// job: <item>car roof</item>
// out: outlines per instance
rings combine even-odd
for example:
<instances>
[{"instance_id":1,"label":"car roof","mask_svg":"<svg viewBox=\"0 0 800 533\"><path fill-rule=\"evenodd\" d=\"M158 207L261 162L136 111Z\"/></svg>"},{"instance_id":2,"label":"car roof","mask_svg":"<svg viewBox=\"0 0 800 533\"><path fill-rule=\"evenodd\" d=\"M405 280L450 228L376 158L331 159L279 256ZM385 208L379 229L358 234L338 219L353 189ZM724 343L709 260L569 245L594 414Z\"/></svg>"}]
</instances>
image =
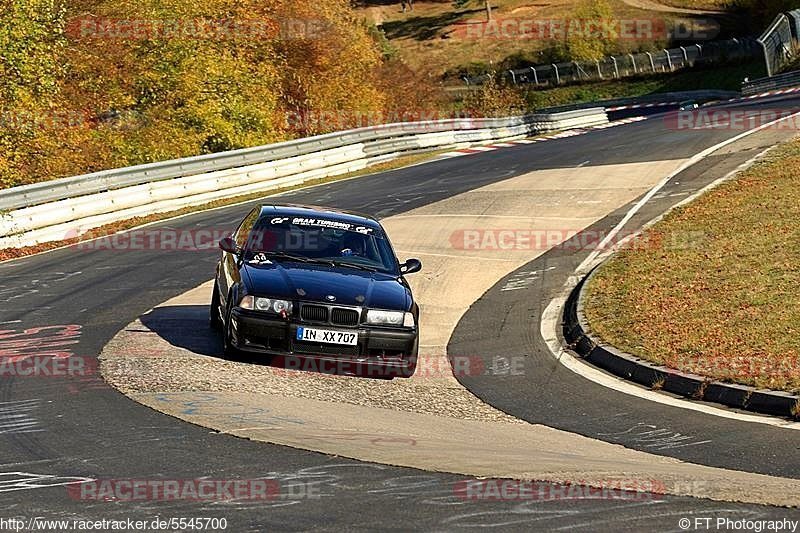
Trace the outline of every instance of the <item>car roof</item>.
<instances>
[{"instance_id":1,"label":"car roof","mask_svg":"<svg viewBox=\"0 0 800 533\"><path fill-rule=\"evenodd\" d=\"M368 227L383 231L377 220L368 215L355 212L331 208L292 204L269 204L261 206L260 216L314 217Z\"/></svg>"}]
</instances>

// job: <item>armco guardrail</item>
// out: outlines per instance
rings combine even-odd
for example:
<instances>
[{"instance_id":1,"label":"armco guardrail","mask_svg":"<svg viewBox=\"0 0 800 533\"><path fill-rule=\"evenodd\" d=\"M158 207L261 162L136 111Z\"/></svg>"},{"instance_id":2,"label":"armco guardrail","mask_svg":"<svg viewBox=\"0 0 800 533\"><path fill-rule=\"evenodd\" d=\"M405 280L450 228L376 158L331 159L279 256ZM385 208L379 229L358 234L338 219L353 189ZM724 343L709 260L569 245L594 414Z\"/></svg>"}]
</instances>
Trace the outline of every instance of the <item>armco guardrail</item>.
<instances>
[{"instance_id":1,"label":"armco guardrail","mask_svg":"<svg viewBox=\"0 0 800 533\"><path fill-rule=\"evenodd\" d=\"M742 95L747 96L758 94L763 92L800 86L800 70L797 70L773 76L747 81L742 84Z\"/></svg>"},{"instance_id":2,"label":"armco guardrail","mask_svg":"<svg viewBox=\"0 0 800 533\"><path fill-rule=\"evenodd\" d=\"M735 91L715 90L691 90L689 91L665 92L639 96L609 99L583 103L562 105L544 109L545 112L552 113L602 106L607 112L611 112L621 107L644 107L648 105L665 106L685 101L693 100L699 103L717 100L725 100L737 97L741 94Z\"/></svg>"},{"instance_id":3,"label":"armco guardrail","mask_svg":"<svg viewBox=\"0 0 800 533\"><path fill-rule=\"evenodd\" d=\"M25 246L77 236L93 228L112 222L201 204L223 198L294 185L315 179L351 172L405 154L435 149L470 145L475 143L514 138L561 129L599 125L608 121L604 108L591 108L554 114L544 114L492 119L463 119L393 124L363 128L259 147L111 170L24 186L0 191L0 248Z\"/></svg>"}]
</instances>

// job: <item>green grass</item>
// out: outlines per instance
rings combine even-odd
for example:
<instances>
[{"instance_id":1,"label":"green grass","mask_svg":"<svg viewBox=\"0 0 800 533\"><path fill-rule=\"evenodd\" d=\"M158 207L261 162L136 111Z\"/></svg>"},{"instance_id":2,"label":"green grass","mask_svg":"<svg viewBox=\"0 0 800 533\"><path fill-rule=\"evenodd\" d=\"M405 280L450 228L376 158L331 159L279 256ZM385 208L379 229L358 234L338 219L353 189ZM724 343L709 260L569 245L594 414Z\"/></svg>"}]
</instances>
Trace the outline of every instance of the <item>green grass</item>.
<instances>
[{"instance_id":1,"label":"green grass","mask_svg":"<svg viewBox=\"0 0 800 533\"><path fill-rule=\"evenodd\" d=\"M648 245L624 250L603 265L587 286L585 312L592 331L602 340L654 363L724 381L800 393L800 198L800 139L781 146L737 178L714 189L692 203L674 211L647 232Z\"/></svg>"}]
</instances>

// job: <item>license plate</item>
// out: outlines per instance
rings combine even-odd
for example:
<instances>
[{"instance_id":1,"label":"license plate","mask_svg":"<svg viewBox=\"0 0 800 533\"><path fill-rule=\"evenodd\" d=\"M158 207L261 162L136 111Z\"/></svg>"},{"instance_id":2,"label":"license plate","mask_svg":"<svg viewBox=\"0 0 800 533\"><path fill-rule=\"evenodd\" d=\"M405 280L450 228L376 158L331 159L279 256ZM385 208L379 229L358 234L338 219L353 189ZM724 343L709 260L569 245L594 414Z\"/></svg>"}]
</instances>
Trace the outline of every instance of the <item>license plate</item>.
<instances>
[{"instance_id":1,"label":"license plate","mask_svg":"<svg viewBox=\"0 0 800 533\"><path fill-rule=\"evenodd\" d=\"M358 333L352 332L346 332L322 329L302 327L298 327L297 332L296 339L302 341L346 345L356 345L358 340Z\"/></svg>"}]
</instances>

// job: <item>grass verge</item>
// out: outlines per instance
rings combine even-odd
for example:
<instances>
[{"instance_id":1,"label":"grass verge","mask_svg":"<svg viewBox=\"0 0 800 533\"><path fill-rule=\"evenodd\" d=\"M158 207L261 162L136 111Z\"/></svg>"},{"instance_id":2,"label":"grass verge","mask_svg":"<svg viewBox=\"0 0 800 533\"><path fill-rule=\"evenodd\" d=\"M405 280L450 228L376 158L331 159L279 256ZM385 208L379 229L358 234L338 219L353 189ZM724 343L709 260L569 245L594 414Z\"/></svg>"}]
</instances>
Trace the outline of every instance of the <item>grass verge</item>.
<instances>
[{"instance_id":1,"label":"grass verge","mask_svg":"<svg viewBox=\"0 0 800 533\"><path fill-rule=\"evenodd\" d=\"M441 150L427 153L404 156L385 163L377 164L355 172L307 181L299 185L269 189L259 192L222 199L198 205L142 217L136 217L115 222L101 226L74 238L47 242L36 245L17 248L8 248L0 249L0 261L8 260L27 256L109 235L161 220L205 210L263 198L267 196L316 185L399 168L423 162L447 151Z\"/></svg>"},{"instance_id":2,"label":"grass verge","mask_svg":"<svg viewBox=\"0 0 800 533\"><path fill-rule=\"evenodd\" d=\"M592 332L606 342L654 363L724 381L800 393L800 225L800 138L774 149L769 155L731 181L719 186L693 202L674 211L646 232L647 245L625 249L601 266L586 288L585 312Z\"/></svg>"}]
</instances>

